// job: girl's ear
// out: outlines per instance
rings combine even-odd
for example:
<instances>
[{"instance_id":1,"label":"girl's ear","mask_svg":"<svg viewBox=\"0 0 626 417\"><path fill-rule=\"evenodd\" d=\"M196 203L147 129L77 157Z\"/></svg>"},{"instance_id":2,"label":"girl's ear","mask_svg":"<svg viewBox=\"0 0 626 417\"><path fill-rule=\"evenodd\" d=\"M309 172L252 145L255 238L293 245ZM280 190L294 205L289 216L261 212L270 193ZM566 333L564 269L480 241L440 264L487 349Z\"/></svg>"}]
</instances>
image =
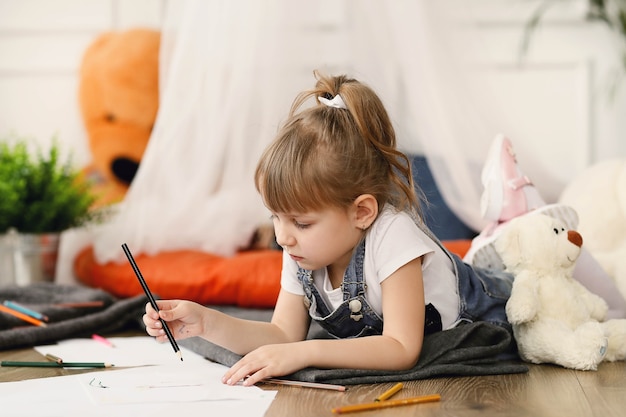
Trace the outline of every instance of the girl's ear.
<instances>
[{"instance_id":1,"label":"girl's ear","mask_svg":"<svg viewBox=\"0 0 626 417\"><path fill-rule=\"evenodd\" d=\"M378 214L378 203L375 197L370 194L362 194L355 199L354 203L356 217L355 218L356 226L365 231L376 219Z\"/></svg>"}]
</instances>

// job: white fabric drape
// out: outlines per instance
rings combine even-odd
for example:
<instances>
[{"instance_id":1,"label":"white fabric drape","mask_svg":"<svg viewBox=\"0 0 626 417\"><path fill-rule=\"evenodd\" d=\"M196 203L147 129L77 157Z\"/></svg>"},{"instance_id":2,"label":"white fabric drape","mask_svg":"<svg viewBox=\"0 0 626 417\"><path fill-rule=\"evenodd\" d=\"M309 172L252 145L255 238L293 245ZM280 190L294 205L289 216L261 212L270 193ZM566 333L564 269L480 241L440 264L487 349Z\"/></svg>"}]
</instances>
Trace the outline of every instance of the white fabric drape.
<instances>
[{"instance_id":1,"label":"white fabric drape","mask_svg":"<svg viewBox=\"0 0 626 417\"><path fill-rule=\"evenodd\" d=\"M459 69L460 52L469 50L466 37L462 46L449 30L450 16L430 0L398 0L383 2L376 0L310 1L276 0L180 0L169 2L168 16L162 32L160 106L154 130L135 179L115 218L97 232L94 244L97 261L124 260L120 245L126 242L133 252L153 254L166 250L193 248L226 255L247 243L255 227L268 217L253 186L253 169L262 150L273 137L297 92L314 85L313 69L345 73L366 82L380 94L394 120L402 148L425 153L446 201L462 220L478 231L484 224L479 215L480 165L491 139L498 130L481 116L486 100L477 103Z\"/></svg>"},{"instance_id":2,"label":"white fabric drape","mask_svg":"<svg viewBox=\"0 0 626 417\"><path fill-rule=\"evenodd\" d=\"M480 182L480 169L488 147L497 130L482 113L488 109L494 121L498 119L487 98L487 89L483 87L481 95L472 94L468 71L472 64L469 58L477 40L475 33L459 32L458 23L466 24L469 7L458 4L459 9L450 8L450 2L400 0L391 2L368 2L366 7L355 7L354 25L351 35L354 43L362 46L354 58L356 67L372 75L370 83L384 99L398 132L400 146L406 149L417 149L427 157L434 177L446 202L459 218L470 227L479 230L486 225L479 214L479 203L482 186Z\"/></svg>"},{"instance_id":3,"label":"white fabric drape","mask_svg":"<svg viewBox=\"0 0 626 417\"><path fill-rule=\"evenodd\" d=\"M116 217L97 233L94 245L98 261L121 260L120 245L125 241L134 252L153 254L165 250L196 248L219 254L230 254L248 242L255 227L267 217L253 185L253 169L262 149L270 139L290 101L275 84L281 81L277 76L289 68L281 66L284 41L282 21L287 20L280 1L178 1L170 3L169 17L162 31L163 43L160 59L160 106L155 126L139 170Z\"/></svg>"}]
</instances>

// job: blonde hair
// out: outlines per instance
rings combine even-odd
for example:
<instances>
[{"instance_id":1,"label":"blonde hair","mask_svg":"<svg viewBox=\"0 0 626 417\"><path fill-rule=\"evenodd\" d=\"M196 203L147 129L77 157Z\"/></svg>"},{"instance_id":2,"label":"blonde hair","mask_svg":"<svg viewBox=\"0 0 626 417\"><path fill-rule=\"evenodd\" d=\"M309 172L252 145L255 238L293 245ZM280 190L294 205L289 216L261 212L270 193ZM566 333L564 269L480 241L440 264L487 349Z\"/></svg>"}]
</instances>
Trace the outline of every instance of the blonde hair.
<instances>
[{"instance_id":1,"label":"blonde hair","mask_svg":"<svg viewBox=\"0 0 626 417\"><path fill-rule=\"evenodd\" d=\"M293 102L288 118L275 139L262 155L255 171L255 184L267 207L274 212L299 213L332 207L347 208L361 194L371 194L376 198L380 211L387 202L400 210L408 210L420 218L420 203L411 172L411 164L406 155L396 149L396 139L394 130L388 115L381 101L374 91L364 84L344 75L328 77L315 72L317 81L315 88L300 93ZM318 97L331 99L340 94L347 109L337 108L320 103ZM304 103L312 97L317 105L300 110Z\"/></svg>"}]
</instances>

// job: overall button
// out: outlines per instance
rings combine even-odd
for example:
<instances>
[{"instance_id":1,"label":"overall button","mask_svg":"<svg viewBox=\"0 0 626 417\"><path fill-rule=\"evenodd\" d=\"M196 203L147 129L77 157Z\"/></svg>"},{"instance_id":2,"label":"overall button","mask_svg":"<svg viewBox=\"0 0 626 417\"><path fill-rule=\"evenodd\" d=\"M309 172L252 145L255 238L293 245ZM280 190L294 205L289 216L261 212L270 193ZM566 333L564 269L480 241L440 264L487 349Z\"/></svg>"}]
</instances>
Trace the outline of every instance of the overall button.
<instances>
[{"instance_id":1,"label":"overall button","mask_svg":"<svg viewBox=\"0 0 626 417\"><path fill-rule=\"evenodd\" d=\"M358 321L362 319L364 315L360 314L362 308L362 304L358 299L354 299L349 302L349 308L351 312L350 316L354 321Z\"/></svg>"}]
</instances>

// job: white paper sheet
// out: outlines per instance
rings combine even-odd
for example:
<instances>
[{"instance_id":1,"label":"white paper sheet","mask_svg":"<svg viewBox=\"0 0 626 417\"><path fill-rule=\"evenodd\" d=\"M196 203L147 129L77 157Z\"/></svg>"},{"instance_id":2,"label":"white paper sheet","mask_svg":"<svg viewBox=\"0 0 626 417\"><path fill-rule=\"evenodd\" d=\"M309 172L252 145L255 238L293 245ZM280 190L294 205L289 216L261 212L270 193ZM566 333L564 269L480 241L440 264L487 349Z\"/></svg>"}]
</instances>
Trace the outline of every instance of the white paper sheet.
<instances>
[{"instance_id":1,"label":"white paper sheet","mask_svg":"<svg viewBox=\"0 0 626 417\"><path fill-rule=\"evenodd\" d=\"M118 367L125 367L149 365L161 365L181 363L180 359L176 356L171 345L167 343L157 343L154 338L147 336L139 336L135 337L117 337L108 339L114 346L113 348L91 338L71 339L65 340L53 345L46 345L34 347L42 355L51 354L61 358L66 362L103 362L112 364ZM184 366L207 361L203 357L191 351L181 347Z\"/></svg>"},{"instance_id":2,"label":"white paper sheet","mask_svg":"<svg viewBox=\"0 0 626 417\"><path fill-rule=\"evenodd\" d=\"M257 387L227 386L221 383L221 377L226 370L225 366L213 363L188 350L183 351L184 362L180 362L168 344L162 345L148 337L111 339L117 348L109 348L111 356L102 356L100 349L108 347L91 344L97 342L87 339L68 340L55 345L37 347L38 352L55 354L67 361L116 361L126 366L136 366L125 369L108 369L68 376L0 383L0 397L3 416L12 417L83 417L87 415L91 417L134 417L148 415L152 417L170 417L175 414L190 417L212 415L231 415L251 417L262 417L273 401L277 391L263 390ZM151 366L141 366L156 362L168 362ZM95 347L92 352L87 346Z\"/></svg>"},{"instance_id":3,"label":"white paper sheet","mask_svg":"<svg viewBox=\"0 0 626 417\"><path fill-rule=\"evenodd\" d=\"M169 402L216 401L227 400L250 400L274 397L276 391L265 391L257 387L231 386L221 384L220 379L227 368L209 362L203 366L186 367L182 369L176 365L164 365L145 368L138 368L109 372L91 373L80 377L82 386L95 404L123 404Z\"/></svg>"}]
</instances>

